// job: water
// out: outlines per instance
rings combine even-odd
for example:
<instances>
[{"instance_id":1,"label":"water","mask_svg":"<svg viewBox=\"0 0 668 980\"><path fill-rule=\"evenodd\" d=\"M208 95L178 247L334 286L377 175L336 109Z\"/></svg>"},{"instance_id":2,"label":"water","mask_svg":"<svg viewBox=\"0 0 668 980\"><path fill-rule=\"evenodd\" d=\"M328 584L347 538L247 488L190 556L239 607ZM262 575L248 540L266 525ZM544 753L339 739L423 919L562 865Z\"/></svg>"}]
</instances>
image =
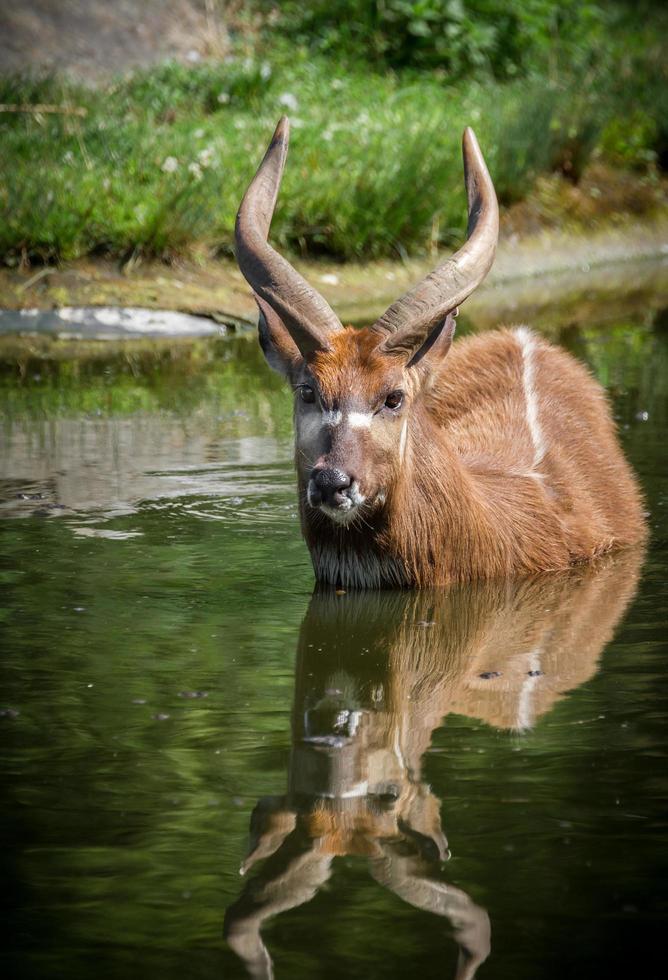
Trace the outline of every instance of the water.
<instances>
[{"instance_id":1,"label":"water","mask_svg":"<svg viewBox=\"0 0 668 980\"><path fill-rule=\"evenodd\" d=\"M266 976L270 956L277 977L468 977L513 978L660 976L668 872L665 629L667 616L666 473L668 342L665 312L648 310L601 322L554 324L552 334L591 365L613 396L624 445L646 488L653 537L647 556L629 553L568 574L441 593L314 595L309 559L299 537L292 477L289 406L279 381L268 376L252 340L225 340L196 362L165 361L138 374L132 361L24 367L23 381L4 380L1 471L3 681L2 686L3 851L6 977L223 977Z\"/></svg>"}]
</instances>

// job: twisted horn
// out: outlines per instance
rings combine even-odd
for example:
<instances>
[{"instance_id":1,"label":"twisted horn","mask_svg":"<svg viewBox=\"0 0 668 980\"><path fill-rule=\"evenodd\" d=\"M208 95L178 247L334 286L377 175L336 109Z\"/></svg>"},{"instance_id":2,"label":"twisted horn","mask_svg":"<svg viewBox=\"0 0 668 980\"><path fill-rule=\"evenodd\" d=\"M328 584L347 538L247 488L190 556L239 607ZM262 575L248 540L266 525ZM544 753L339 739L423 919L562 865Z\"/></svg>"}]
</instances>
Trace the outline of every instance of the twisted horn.
<instances>
[{"instance_id":1,"label":"twisted horn","mask_svg":"<svg viewBox=\"0 0 668 980\"><path fill-rule=\"evenodd\" d=\"M274 310L304 357L318 349L328 349L330 334L343 328L340 321L322 296L308 284L296 270L268 244L267 239L287 155L289 138L289 121L285 116L280 119L271 142L259 167L242 200L237 217L235 231L237 261L242 273L256 294Z\"/></svg>"},{"instance_id":2,"label":"twisted horn","mask_svg":"<svg viewBox=\"0 0 668 980\"><path fill-rule=\"evenodd\" d=\"M380 346L384 352L399 352L411 356L427 339L432 331L469 296L485 277L493 262L498 238L498 206L492 181L473 130L467 126L463 135L463 157L468 206L467 241L456 253L433 271L421 282L395 302L371 328L384 338Z\"/></svg>"}]
</instances>

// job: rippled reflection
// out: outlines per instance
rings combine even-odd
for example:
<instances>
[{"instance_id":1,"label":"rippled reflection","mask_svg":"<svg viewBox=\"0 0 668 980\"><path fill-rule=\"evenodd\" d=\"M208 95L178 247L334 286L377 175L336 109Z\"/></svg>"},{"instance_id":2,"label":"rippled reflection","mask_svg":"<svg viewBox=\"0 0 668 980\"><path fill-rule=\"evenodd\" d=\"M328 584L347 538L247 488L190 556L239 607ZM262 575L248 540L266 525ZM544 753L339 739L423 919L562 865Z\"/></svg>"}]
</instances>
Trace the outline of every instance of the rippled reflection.
<instances>
[{"instance_id":1,"label":"rippled reflection","mask_svg":"<svg viewBox=\"0 0 668 980\"><path fill-rule=\"evenodd\" d=\"M225 927L228 941L253 977L272 977L271 957L259 934L265 919L309 901L335 871L335 858L349 854L365 858L371 876L410 905L448 919L459 950L456 980L471 978L490 952L490 923L487 913L469 895L447 883L442 864L451 856L441 822L440 803L422 777L422 758L445 714L455 713L482 720L496 728L523 731L533 726L563 695L595 674L599 657L636 590L641 556L629 551L594 566L583 566L566 573L520 581L475 584L448 592L314 594L302 625L298 646L292 721L293 740L285 795L260 798L250 820L250 851L240 868L242 874L264 861L227 913Z\"/></svg>"}]
</instances>

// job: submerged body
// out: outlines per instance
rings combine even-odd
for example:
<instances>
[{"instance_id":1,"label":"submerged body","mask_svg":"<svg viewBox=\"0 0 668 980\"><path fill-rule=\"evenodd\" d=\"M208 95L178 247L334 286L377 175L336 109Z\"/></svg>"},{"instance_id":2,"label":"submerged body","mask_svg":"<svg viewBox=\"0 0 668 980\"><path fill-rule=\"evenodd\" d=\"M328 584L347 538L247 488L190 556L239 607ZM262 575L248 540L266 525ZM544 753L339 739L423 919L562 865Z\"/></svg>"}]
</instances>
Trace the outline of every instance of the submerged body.
<instances>
[{"instance_id":1,"label":"submerged body","mask_svg":"<svg viewBox=\"0 0 668 980\"><path fill-rule=\"evenodd\" d=\"M413 402L401 449L384 478L380 493L367 493L358 519L345 523L325 519L308 502L307 470L302 461L316 449L304 435L297 412L297 467L299 475L302 527L319 581L348 587L439 586L461 581L562 569L643 539L645 530L641 496L633 474L620 448L604 391L577 360L524 327L474 336L455 343ZM344 366L334 354L316 359L312 371L322 385L350 391L357 378L373 373L373 356L363 332L349 332ZM342 413L335 433L325 420L319 437L330 444L345 440L346 414ZM377 459L378 451L370 425L358 454Z\"/></svg>"}]
</instances>

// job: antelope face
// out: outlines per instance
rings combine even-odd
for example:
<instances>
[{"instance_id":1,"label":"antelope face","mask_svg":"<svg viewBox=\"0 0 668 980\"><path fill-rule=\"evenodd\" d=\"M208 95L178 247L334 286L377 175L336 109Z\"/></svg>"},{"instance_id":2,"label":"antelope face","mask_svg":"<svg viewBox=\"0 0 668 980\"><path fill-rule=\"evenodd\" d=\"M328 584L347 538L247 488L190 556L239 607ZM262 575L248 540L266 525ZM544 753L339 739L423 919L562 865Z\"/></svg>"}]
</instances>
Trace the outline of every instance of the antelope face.
<instances>
[{"instance_id":1,"label":"antelope face","mask_svg":"<svg viewBox=\"0 0 668 980\"><path fill-rule=\"evenodd\" d=\"M329 350L319 352L302 365L295 383L295 414L296 460L300 484L308 505L340 524L350 524L365 513L384 504L405 454L411 402L414 395L412 381L398 360L378 353L378 338L368 331L356 331L350 328L336 335Z\"/></svg>"},{"instance_id":2,"label":"antelope face","mask_svg":"<svg viewBox=\"0 0 668 980\"><path fill-rule=\"evenodd\" d=\"M416 353L388 352L381 337L371 329L342 328L328 337L327 344L305 355L292 342L274 313L261 303L260 340L268 362L288 379L294 391L295 457L301 496L307 511L318 512L340 526L362 524L366 516L383 507L392 494L411 453L411 422L432 372L449 349L454 331L454 318L448 315Z\"/></svg>"},{"instance_id":3,"label":"antelope face","mask_svg":"<svg viewBox=\"0 0 668 980\"><path fill-rule=\"evenodd\" d=\"M425 784L415 780L406 763L400 720L382 708L370 707L350 676L339 673L327 680L321 697L306 699L299 714L291 756L289 790L292 800L298 802L300 823L309 839L318 839L320 850L330 854L360 854L382 856L378 842L406 835L444 860L447 855L447 842L441 828L439 804Z\"/></svg>"}]
</instances>

